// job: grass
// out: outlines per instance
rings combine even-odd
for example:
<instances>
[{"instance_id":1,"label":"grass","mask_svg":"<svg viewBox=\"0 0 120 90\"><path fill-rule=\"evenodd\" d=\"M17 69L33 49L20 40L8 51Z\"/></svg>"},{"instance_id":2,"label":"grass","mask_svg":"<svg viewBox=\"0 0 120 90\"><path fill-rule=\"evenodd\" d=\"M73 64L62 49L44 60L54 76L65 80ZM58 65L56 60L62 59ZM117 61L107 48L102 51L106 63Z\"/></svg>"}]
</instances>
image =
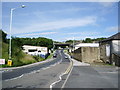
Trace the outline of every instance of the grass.
<instances>
[{"instance_id":1,"label":"grass","mask_svg":"<svg viewBox=\"0 0 120 90\"><path fill-rule=\"evenodd\" d=\"M9 55L8 54L8 49L9 51L8 47L9 49L8 44L4 43L2 43L2 58L5 58L3 59L8 60Z\"/></svg>"},{"instance_id":2,"label":"grass","mask_svg":"<svg viewBox=\"0 0 120 90\"><path fill-rule=\"evenodd\" d=\"M64 53L68 53L68 50L64 50Z\"/></svg>"},{"instance_id":3,"label":"grass","mask_svg":"<svg viewBox=\"0 0 120 90\"><path fill-rule=\"evenodd\" d=\"M52 58L53 54L52 52L46 59L48 59Z\"/></svg>"},{"instance_id":4,"label":"grass","mask_svg":"<svg viewBox=\"0 0 120 90\"><path fill-rule=\"evenodd\" d=\"M38 62L41 61L42 61L52 58L53 54L52 52L46 59L42 58L38 56L34 56L34 57Z\"/></svg>"}]
</instances>

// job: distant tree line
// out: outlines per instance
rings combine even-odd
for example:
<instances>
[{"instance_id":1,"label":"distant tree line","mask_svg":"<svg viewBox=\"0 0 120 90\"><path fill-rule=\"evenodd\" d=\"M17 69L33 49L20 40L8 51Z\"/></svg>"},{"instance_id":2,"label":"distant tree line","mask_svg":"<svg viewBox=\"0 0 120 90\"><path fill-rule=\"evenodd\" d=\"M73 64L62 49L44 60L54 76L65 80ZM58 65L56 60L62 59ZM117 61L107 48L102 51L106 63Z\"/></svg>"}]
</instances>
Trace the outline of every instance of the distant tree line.
<instances>
[{"instance_id":1,"label":"distant tree line","mask_svg":"<svg viewBox=\"0 0 120 90\"><path fill-rule=\"evenodd\" d=\"M85 43L89 43L98 42L107 38L102 38L104 37L100 38L93 39L89 38L87 38L81 42Z\"/></svg>"},{"instance_id":2,"label":"distant tree line","mask_svg":"<svg viewBox=\"0 0 120 90\"><path fill-rule=\"evenodd\" d=\"M48 47L50 50L53 46L53 40L51 39L46 38L42 37L34 38L22 38L16 37L12 37L12 46L22 47L20 46L25 45L41 46ZM9 43L9 39L6 38L7 34L5 33L1 30L0 31L1 35L2 33L2 41L6 43Z\"/></svg>"},{"instance_id":3,"label":"distant tree line","mask_svg":"<svg viewBox=\"0 0 120 90\"><path fill-rule=\"evenodd\" d=\"M22 38L14 37L13 36L12 41L20 46L25 45L39 46L48 47L50 50L53 46L53 42L52 39L44 38L45 37L32 38Z\"/></svg>"},{"instance_id":4,"label":"distant tree line","mask_svg":"<svg viewBox=\"0 0 120 90\"><path fill-rule=\"evenodd\" d=\"M98 38L90 39L92 38L87 38L84 40L74 40L74 43L89 43L98 42L102 40L107 39L103 37L102 38ZM72 44L73 42L73 40L68 40L64 43Z\"/></svg>"}]
</instances>

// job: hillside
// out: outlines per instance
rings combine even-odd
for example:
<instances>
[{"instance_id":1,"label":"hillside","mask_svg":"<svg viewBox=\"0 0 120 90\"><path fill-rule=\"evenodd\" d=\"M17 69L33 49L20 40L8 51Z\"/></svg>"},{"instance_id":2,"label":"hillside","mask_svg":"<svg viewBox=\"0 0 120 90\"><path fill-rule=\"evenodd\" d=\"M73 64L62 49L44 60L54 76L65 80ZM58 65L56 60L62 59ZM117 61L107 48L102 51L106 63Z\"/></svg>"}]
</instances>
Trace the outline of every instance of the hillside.
<instances>
[{"instance_id":1,"label":"hillside","mask_svg":"<svg viewBox=\"0 0 120 90\"><path fill-rule=\"evenodd\" d=\"M45 46L49 48L52 48L52 40L50 39L40 37L38 38L32 38L34 39L28 38L22 38L12 37L11 50L11 56L12 54L11 58L12 57L11 59L13 63L12 62L12 67L20 66L33 63L45 60L45 59L38 56L32 56L27 54L22 51L22 45L26 44L30 45ZM7 34L5 33L1 30L0 29L0 33L2 33L2 47L1 45L2 49L2 59L5 59L6 63L5 61L5 65L1 65L0 67L9 67L7 64L9 57L9 39L6 38Z\"/></svg>"},{"instance_id":2,"label":"hillside","mask_svg":"<svg viewBox=\"0 0 120 90\"><path fill-rule=\"evenodd\" d=\"M31 56L26 54L21 51L18 50L20 49L15 47L13 48L17 51L14 51L15 55L11 55L14 57L12 57L13 65L12 64L13 68L15 66L22 66L23 65L33 63L38 61L34 60L36 59ZM9 57L8 53L9 47L8 49L8 44L3 42L2 45L2 58L6 60L6 65L1 65L4 67L9 67L7 65L8 57ZM18 51L20 52L17 52Z\"/></svg>"}]
</instances>

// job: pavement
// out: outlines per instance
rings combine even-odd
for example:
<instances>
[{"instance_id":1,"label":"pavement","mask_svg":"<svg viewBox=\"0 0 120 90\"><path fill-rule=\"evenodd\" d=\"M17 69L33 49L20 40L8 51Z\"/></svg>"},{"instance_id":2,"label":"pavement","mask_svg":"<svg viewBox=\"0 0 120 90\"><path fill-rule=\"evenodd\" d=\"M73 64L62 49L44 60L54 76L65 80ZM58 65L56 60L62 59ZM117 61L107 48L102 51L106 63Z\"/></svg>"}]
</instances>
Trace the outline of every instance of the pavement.
<instances>
[{"instance_id":1,"label":"pavement","mask_svg":"<svg viewBox=\"0 0 120 90\"><path fill-rule=\"evenodd\" d=\"M90 66L90 64L78 61L72 58L71 57L69 54L65 53L73 62L73 66Z\"/></svg>"},{"instance_id":2,"label":"pavement","mask_svg":"<svg viewBox=\"0 0 120 90\"><path fill-rule=\"evenodd\" d=\"M34 66L40 64L46 63L52 61L54 59L52 58L48 59L47 60L34 63L22 66L17 67L13 67L7 68L9 67L3 68L1 68L0 71L5 71L17 69L29 67Z\"/></svg>"}]
</instances>

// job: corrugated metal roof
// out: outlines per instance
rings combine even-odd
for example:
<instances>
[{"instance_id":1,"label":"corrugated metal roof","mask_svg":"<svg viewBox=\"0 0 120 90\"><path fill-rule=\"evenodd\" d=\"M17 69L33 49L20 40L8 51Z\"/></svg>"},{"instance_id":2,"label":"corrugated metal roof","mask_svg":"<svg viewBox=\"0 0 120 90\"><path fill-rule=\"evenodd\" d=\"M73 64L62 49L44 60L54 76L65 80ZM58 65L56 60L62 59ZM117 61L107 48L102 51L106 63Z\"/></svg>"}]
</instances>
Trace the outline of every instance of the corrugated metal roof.
<instances>
[{"instance_id":1,"label":"corrugated metal roof","mask_svg":"<svg viewBox=\"0 0 120 90\"><path fill-rule=\"evenodd\" d=\"M81 43L76 45L74 46L76 47L99 47L99 43Z\"/></svg>"},{"instance_id":2,"label":"corrugated metal roof","mask_svg":"<svg viewBox=\"0 0 120 90\"><path fill-rule=\"evenodd\" d=\"M101 41L99 42L104 42L112 40L120 40L120 32L116 33L118 34L112 35L112 36L107 38L107 39Z\"/></svg>"}]
</instances>

